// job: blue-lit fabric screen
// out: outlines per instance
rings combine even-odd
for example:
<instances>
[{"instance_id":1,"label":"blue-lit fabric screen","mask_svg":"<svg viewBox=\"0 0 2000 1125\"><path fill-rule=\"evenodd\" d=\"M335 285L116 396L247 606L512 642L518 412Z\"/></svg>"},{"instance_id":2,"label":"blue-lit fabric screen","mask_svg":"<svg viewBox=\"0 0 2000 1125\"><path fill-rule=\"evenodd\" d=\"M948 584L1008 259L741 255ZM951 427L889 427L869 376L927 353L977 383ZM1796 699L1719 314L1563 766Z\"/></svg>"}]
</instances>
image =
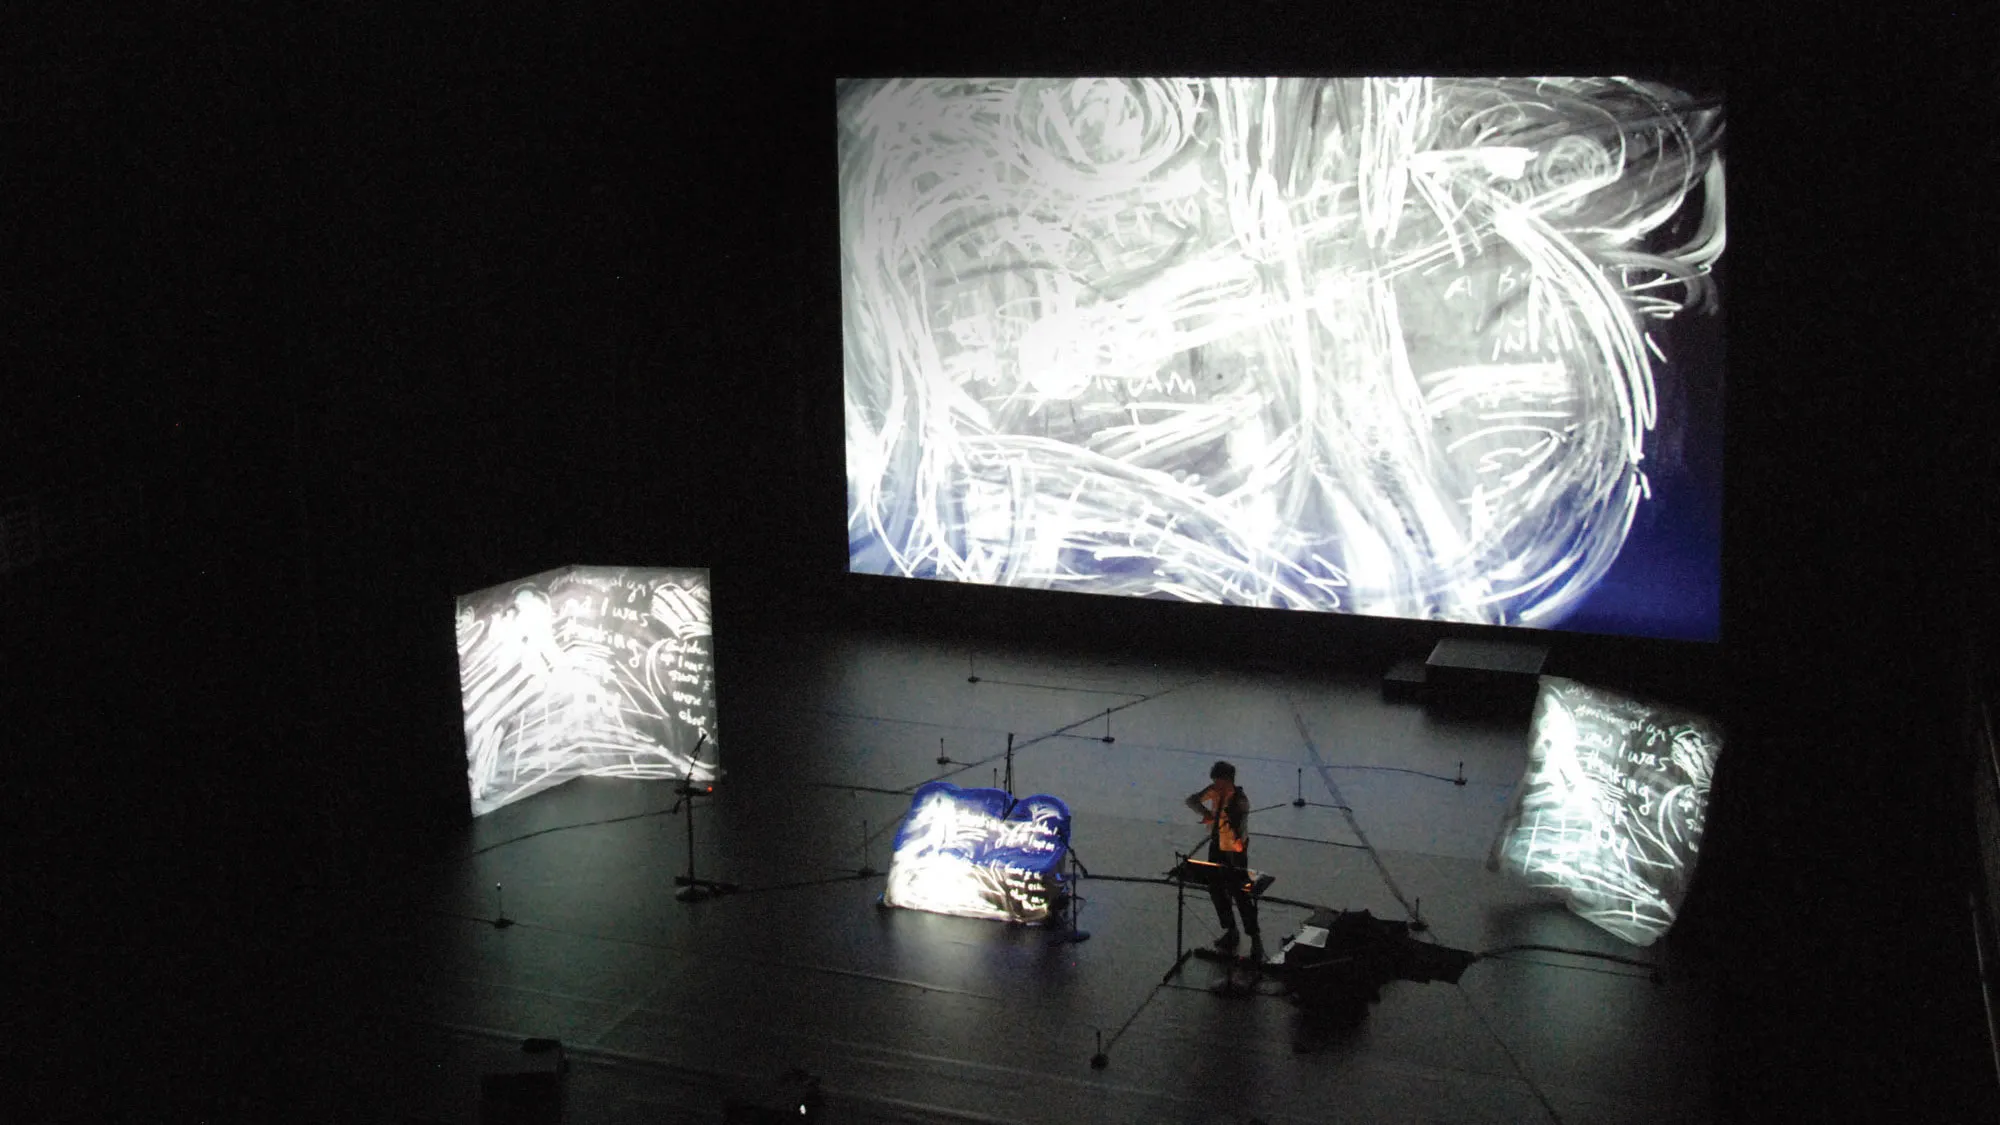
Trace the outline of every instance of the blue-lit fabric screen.
<instances>
[{"instance_id":1,"label":"blue-lit fabric screen","mask_svg":"<svg viewBox=\"0 0 2000 1125\"><path fill-rule=\"evenodd\" d=\"M1045 922L1064 888L1061 866L1068 849L1071 815L1062 800L1042 794L1016 800L1000 788L964 789L936 780L918 788L897 834L884 903L936 913L1027 923Z\"/></svg>"}]
</instances>

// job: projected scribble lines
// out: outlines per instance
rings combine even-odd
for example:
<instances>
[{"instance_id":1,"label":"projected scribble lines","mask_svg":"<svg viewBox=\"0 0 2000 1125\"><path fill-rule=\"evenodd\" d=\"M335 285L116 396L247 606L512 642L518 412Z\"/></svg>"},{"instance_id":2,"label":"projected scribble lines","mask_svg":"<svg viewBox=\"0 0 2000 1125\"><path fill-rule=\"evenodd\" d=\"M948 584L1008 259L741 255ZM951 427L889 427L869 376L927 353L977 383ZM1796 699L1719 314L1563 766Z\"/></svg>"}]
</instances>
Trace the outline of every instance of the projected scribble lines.
<instances>
[{"instance_id":1,"label":"projected scribble lines","mask_svg":"<svg viewBox=\"0 0 2000 1125\"><path fill-rule=\"evenodd\" d=\"M1532 885L1562 892L1578 915L1631 942L1647 945L1671 927L1698 851L1709 780L1720 736L1706 720L1686 715L1670 720L1646 704L1570 681L1546 678L1537 705L1528 772L1497 857Z\"/></svg>"},{"instance_id":2,"label":"projected scribble lines","mask_svg":"<svg viewBox=\"0 0 2000 1125\"><path fill-rule=\"evenodd\" d=\"M578 567L557 571L461 599L457 619L469 780L476 815L574 776L683 777L711 780L715 768L693 758L697 746L715 744L706 573Z\"/></svg>"},{"instance_id":3,"label":"projected scribble lines","mask_svg":"<svg viewBox=\"0 0 2000 1125\"><path fill-rule=\"evenodd\" d=\"M852 569L955 580L1498 623L1555 623L1593 587L1619 552L1646 487L1633 485L1658 415L1651 365L1668 361L1662 342L1636 324L1714 305L1708 270L1724 246L1720 108L1657 86L1620 79L891 81L860 87L844 108L841 159ZM1504 417L1547 419L1550 432L1531 442L1489 427ZM1465 393L1438 392L1434 375L1462 371Z\"/></svg>"}]
</instances>

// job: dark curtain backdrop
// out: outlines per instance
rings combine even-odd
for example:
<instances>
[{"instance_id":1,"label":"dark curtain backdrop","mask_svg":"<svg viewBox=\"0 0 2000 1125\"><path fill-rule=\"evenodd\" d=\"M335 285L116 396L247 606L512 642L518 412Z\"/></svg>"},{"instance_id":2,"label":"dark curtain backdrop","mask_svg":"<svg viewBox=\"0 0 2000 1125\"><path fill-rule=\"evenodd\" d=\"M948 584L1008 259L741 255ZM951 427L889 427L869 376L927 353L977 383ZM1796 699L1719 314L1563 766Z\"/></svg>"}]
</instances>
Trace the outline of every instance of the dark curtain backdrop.
<instances>
[{"instance_id":1,"label":"dark curtain backdrop","mask_svg":"<svg viewBox=\"0 0 2000 1125\"><path fill-rule=\"evenodd\" d=\"M1472 71L1705 73L1729 92L1730 284L1723 646L1695 652L1610 647L1605 676L1695 664L1721 689L1732 738L1717 784L1706 890L1731 920L1715 939L1758 950L1731 1014L1755 1043L1727 1065L1748 1105L1796 1066L1888 1083L1872 1050L1922 1035L1921 973L1899 920L1961 895L1965 814L1950 698L1962 633L1992 599L1993 453L1981 393L1993 374L1995 23L1991 6L1755 12L1722 2L1602 5L1363 4L577 5L529 13L454 1L415 9L161 15L144 24L73 13L12 35L8 67L36 93L20 116L31 154L7 170L20 264L0 342L9 389L2 467L9 492L110 471L147 483L146 526L110 556L0 578L11 623L6 663L32 706L15 744L44 858L17 875L71 912L47 915L52 935L116 909L115 884L170 919L191 894L259 911L269 888L361 874L466 815L450 617L453 595L575 561L713 567L723 698L729 624L900 617L941 627L1010 626L1019 602L845 582L831 96L838 73ZM1378 624L1091 604L1072 615L1077 638L1337 653L1399 642Z\"/></svg>"}]
</instances>

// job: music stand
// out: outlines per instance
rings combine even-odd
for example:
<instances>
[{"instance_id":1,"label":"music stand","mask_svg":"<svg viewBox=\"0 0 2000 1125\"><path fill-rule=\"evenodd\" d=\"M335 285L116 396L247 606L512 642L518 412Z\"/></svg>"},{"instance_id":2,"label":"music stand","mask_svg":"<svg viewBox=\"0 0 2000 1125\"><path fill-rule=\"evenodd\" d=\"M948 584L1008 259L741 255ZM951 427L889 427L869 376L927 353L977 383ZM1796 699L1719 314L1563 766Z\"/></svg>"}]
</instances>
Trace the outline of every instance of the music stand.
<instances>
[{"instance_id":1,"label":"music stand","mask_svg":"<svg viewBox=\"0 0 2000 1125\"><path fill-rule=\"evenodd\" d=\"M1222 865L1206 861L1194 859L1190 856L1181 856L1181 865L1173 874L1197 885L1208 886L1218 881L1224 869ZM1245 888L1252 897L1260 897L1275 881L1275 876L1253 870L1245 869L1250 878Z\"/></svg>"}]
</instances>

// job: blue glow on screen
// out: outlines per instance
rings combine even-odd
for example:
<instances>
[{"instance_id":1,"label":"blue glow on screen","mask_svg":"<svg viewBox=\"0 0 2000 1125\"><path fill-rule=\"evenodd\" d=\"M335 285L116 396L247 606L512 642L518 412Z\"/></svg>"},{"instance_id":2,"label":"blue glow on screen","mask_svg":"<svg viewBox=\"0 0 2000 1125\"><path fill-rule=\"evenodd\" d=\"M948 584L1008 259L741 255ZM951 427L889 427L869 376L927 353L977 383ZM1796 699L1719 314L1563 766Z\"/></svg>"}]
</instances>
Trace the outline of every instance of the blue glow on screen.
<instances>
[{"instance_id":1,"label":"blue glow on screen","mask_svg":"<svg viewBox=\"0 0 2000 1125\"><path fill-rule=\"evenodd\" d=\"M856 573L1286 609L1707 640L1719 639L1723 260L1726 226L1722 99L1631 78L891 79L844 83L838 100L850 564Z\"/></svg>"},{"instance_id":2,"label":"blue glow on screen","mask_svg":"<svg viewBox=\"0 0 2000 1125\"><path fill-rule=\"evenodd\" d=\"M1042 794L1016 800L1001 789L961 789L941 780L919 787L896 837L885 903L938 913L1023 922L1045 922L1063 887L1061 868L1069 844L1070 814L1062 800Z\"/></svg>"}]
</instances>

